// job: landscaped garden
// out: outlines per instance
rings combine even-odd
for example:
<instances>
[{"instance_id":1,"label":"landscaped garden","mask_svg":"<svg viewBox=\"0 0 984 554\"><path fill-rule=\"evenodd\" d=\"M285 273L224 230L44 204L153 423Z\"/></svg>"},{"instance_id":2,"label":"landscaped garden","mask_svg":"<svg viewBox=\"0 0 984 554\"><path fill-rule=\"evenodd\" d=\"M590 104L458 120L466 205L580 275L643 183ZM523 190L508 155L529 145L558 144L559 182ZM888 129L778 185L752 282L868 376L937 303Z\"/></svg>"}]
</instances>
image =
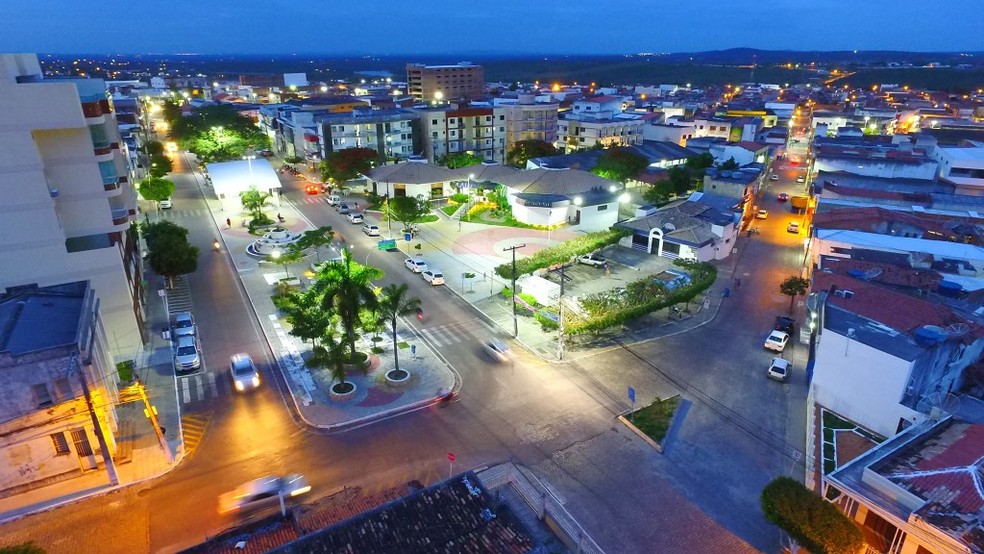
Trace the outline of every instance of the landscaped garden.
<instances>
[{"instance_id":1,"label":"landscaped garden","mask_svg":"<svg viewBox=\"0 0 984 554\"><path fill-rule=\"evenodd\" d=\"M664 399L657 399L652 403L631 413L629 417L631 424L659 444L663 441L672 423L673 417L680 403L680 395Z\"/></svg>"}]
</instances>

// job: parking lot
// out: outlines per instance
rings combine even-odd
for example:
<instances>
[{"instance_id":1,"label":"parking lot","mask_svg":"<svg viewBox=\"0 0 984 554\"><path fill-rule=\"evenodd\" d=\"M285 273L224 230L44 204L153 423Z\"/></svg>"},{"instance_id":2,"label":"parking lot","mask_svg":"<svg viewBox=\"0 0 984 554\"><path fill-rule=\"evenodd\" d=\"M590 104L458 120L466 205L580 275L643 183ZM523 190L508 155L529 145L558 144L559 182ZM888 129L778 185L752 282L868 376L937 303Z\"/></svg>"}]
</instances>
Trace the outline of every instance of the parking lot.
<instances>
[{"instance_id":1,"label":"parking lot","mask_svg":"<svg viewBox=\"0 0 984 554\"><path fill-rule=\"evenodd\" d=\"M668 270L683 271L674 265L671 259L649 255L644 252L616 245L605 248L598 253L609 262L603 266L592 266L575 262L563 269L564 297L580 297L613 290L643 278L655 276ZM561 281L561 269L543 271L538 275L558 285Z\"/></svg>"}]
</instances>

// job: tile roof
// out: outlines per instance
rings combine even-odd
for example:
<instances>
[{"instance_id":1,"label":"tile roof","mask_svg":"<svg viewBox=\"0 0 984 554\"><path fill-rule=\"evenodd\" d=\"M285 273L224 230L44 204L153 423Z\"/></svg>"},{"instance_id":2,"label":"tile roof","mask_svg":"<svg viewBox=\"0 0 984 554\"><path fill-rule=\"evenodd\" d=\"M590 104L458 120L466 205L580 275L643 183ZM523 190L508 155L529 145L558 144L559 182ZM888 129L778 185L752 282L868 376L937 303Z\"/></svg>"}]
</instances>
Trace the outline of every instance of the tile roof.
<instances>
[{"instance_id":1,"label":"tile roof","mask_svg":"<svg viewBox=\"0 0 984 554\"><path fill-rule=\"evenodd\" d=\"M648 234L653 229L661 229L666 240L675 243L680 243L698 247L711 243L719 237L712 231L712 224L723 225L733 220L732 216L704 203L688 199L678 203L665 206L659 209L655 214L625 221L618 223L618 226Z\"/></svg>"},{"instance_id":2,"label":"tile roof","mask_svg":"<svg viewBox=\"0 0 984 554\"><path fill-rule=\"evenodd\" d=\"M422 162L405 162L373 168L366 177L373 181L381 183L416 184L425 184L450 181L455 178L455 174L450 170L444 167Z\"/></svg>"},{"instance_id":3,"label":"tile roof","mask_svg":"<svg viewBox=\"0 0 984 554\"><path fill-rule=\"evenodd\" d=\"M593 189L608 190L613 186L620 190L625 187L620 183L603 178L586 171L571 169L548 169L542 168L528 170L505 176L498 179L498 183L521 192L571 195L586 192Z\"/></svg>"}]
</instances>

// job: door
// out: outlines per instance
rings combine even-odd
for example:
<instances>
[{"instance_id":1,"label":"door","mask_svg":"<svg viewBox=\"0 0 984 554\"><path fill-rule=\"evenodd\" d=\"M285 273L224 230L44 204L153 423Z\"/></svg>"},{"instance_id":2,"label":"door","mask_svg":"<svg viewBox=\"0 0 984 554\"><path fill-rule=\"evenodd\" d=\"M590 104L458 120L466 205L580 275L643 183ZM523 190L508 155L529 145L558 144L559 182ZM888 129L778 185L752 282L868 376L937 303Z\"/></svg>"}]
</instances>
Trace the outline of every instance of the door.
<instances>
[{"instance_id":1,"label":"door","mask_svg":"<svg viewBox=\"0 0 984 554\"><path fill-rule=\"evenodd\" d=\"M84 471L97 469L97 463L88 438L85 428L80 428L82 427L71 430L72 437L81 468Z\"/></svg>"}]
</instances>

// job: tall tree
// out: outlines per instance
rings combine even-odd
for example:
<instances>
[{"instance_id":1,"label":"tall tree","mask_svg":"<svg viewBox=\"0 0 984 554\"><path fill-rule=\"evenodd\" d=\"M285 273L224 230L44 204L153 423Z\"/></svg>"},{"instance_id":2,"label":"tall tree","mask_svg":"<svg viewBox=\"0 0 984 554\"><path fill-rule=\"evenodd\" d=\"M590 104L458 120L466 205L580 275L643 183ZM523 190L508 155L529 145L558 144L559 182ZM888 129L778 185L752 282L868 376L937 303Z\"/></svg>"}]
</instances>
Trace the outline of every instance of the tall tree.
<instances>
[{"instance_id":1,"label":"tall tree","mask_svg":"<svg viewBox=\"0 0 984 554\"><path fill-rule=\"evenodd\" d=\"M173 162L167 156L161 155L154 155L149 157L150 163L148 170L148 174L152 177L163 177L173 171Z\"/></svg>"},{"instance_id":2,"label":"tall tree","mask_svg":"<svg viewBox=\"0 0 984 554\"><path fill-rule=\"evenodd\" d=\"M479 164L484 160L481 156L467 152L460 152L458 153L449 153L439 157L436 163L439 165L454 169L471 166Z\"/></svg>"},{"instance_id":3,"label":"tall tree","mask_svg":"<svg viewBox=\"0 0 984 554\"><path fill-rule=\"evenodd\" d=\"M240 159L248 149L261 149L269 147L269 138L249 119L239 114L233 107L226 105L216 105L199 108L186 117L181 117L171 122L171 135L178 143L181 148L194 153L203 161L223 161Z\"/></svg>"},{"instance_id":4,"label":"tall tree","mask_svg":"<svg viewBox=\"0 0 984 554\"><path fill-rule=\"evenodd\" d=\"M597 175L605 178L623 183L630 179L634 179L648 167L649 163L645 157L627 148L613 148L605 151L599 158L596 165L591 171Z\"/></svg>"},{"instance_id":5,"label":"tall tree","mask_svg":"<svg viewBox=\"0 0 984 554\"><path fill-rule=\"evenodd\" d=\"M286 294L274 297L273 301L278 310L283 314L283 318L290 326L289 334L305 341L311 341L313 346L318 346L326 329L335 326L335 320L331 314L321 309L321 298L311 290L303 292L292 290Z\"/></svg>"},{"instance_id":6,"label":"tall tree","mask_svg":"<svg viewBox=\"0 0 984 554\"><path fill-rule=\"evenodd\" d=\"M375 150L370 148L358 147L336 151L329 154L319 167L322 175L322 180L340 186L346 182L366 173L380 162L380 154Z\"/></svg>"},{"instance_id":7,"label":"tall tree","mask_svg":"<svg viewBox=\"0 0 984 554\"><path fill-rule=\"evenodd\" d=\"M673 182L668 179L663 179L646 188L643 192L642 196L646 202L656 206L661 206L669 202L675 192Z\"/></svg>"},{"instance_id":8,"label":"tall tree","mask_svg":"<svg viewBox=\"0 0 984 554\"><path fill-rule=\"evenodd\" d=\"M713 157L710 153L706 152L704 153L686 158L685 164L688 169L702 171L712 166L714 162Z\"/></svg>"},{"instance_id":9,"label":"tall tree","mask_svg":"<svg viewBox=\"0 0 984 554\"><path fill-rule=\"evenodd\" d=\"M809 288L810 284L809 280L793 275L787 278L780 283L779 289L782 294L790 296L790 303L789 310L792 311L794 301L796 296L805 294Z\"/></svg>"},{"instance_id":10,"label":"tall tree","mask_svg":"<svg viewBox=\"0 0 984 554\"><path fill-rule=\"evenodd\" d=\"M260 192L254 187L240 193L240 198L242 206L251 214L254 219L264 219L263 209L269 202L271 194Z\"/></svg>"},{"instance_id":11,"label":"tall tree","mask_svg":"<svg viewBox=\"0 0 984 554\"><path fill-rule=\"evenodd\" d=\"M162 116L164 120L173 125L173 123L182 117L182 113L180 105L173 100L165 100L162 105Z\"/></svg>"},{"instance_id":12,"label":"tall tree","mask_svg":"<svg viewBox=\"0 0 984 554\"><path fill-rule=\"evenodd\" d=\"M138 184L139 194L146 200L158 203L172 196L175 189L175 185L171 180L155 177L151 177L141 180Z\"/></svg>"},{"instance_id":13,"label":"tall tree","mask_svg":"<svg viewBox=\"0 0 984 554\"><path fill-rule=\"evenodd\" d=\"M143 224L144 235L149 249L148 261L154 271L167 279L169 286L173 286L173 281L176 276L194 272L197 268L197 260L199 253L199 249L189 244L187 238L188 231L184 228L167 221Z\"/></svg>"},{"instance_id":14,"label":"tall tree","mask_svg":"<svg viewBox=\"0 0 984 554\"><path fill-rule=\"evenodd\" d=\"M331 226L324 226L316 229L305 231L293 246L300 250L304 250L314 248L317 263L320 263L320 255L319 248L330 245L334 237L334 233Z\"/></svg>"},{"instance_id":15,"label":"tall tree","mask_svg":"<svg viewBox=\"0 0 984 554\"><path fill-rule=\"evenodd\" d=\"M347 380L347 373L344 365L350 360L346 354L346 342L338 337L333 328L329 327L325 329L317 345L312 348L312 353L305 362L307 366L315 368L326 368L330 370L333 379L341 384L345 384Z\"/></svg>"},{"instance_id":16,"label":"tall tree","mask_svg":"<svg viewBox=\"0 0 984 554\"><path fill-rule=\"evenodd\" d=\"M409 229L413 223L418 221L426 215L430 213L430 203L426 200L413 197L406 196L392 198L387 201L387 209L389 217L403 223L405 229Z\"/></svg>"},{"instance_id":17,"label":"tall tree","mask_svg":"<svg viewBox=\"0 0 984 554\"><path fill-rule=\"evenodd\" d=\"M163 155L164 151L164 146L161 142L157 141L148 141L143 147L143 151L148 157L152 157L158 155Z\"/></svg>"},{"instance_id":18,"label":"tall tree","mask_svg":"<svg viewBox=\"0 0 984 554\"><path fill-rule=\"evenodd\" d=\"M398 317L414 314L420 308L421 302L419 298L408 296L409 286L404 283L388 285L382 289L382 295L378 309L381 316L388 320L391 326L393 343L395 369L399 371L399 362L397 334Z\"/></svg>"},{"instance_id":19,"label":"tall tree","mask_svg":"<svg viewBox=\"0 0 984 554\"><path fill-rule=\"evenodd\" d=\"M360 312L364 309L375 309L378 301L371 281L382 277L382 272L375 268L361 265L352 260L349 252L345 249L342 253L345 263L329 264L320 271L312 288L321 298L321 305L323 309L338 316L346 336L352 360L356 358L355 341L360 319Z\"/></svg>"},{"instance_id":20,"label":"tall tree","mask_svg":"<svg viewBox=\"0 0 984 554\"><path fill-rule=\"evenodd\" d=\"M691 190L692 182L689 172L684 167L674 166L667 170L670 182L672 183L675 194L680 195L686 194Z\"/></svg>"},{"instance_id":21,"label":"tall tree","mask_svg":"<svg viewBox=\"0 0 984 554\"><path fill-rule=\"evenodd\" d=\"M533 158L556 155L559 151L551 144L541 140L530 139L528 140L517 141L507 153L507 163L516 167L525 168L528 160Z\"/></svg>"}]
</instances>

